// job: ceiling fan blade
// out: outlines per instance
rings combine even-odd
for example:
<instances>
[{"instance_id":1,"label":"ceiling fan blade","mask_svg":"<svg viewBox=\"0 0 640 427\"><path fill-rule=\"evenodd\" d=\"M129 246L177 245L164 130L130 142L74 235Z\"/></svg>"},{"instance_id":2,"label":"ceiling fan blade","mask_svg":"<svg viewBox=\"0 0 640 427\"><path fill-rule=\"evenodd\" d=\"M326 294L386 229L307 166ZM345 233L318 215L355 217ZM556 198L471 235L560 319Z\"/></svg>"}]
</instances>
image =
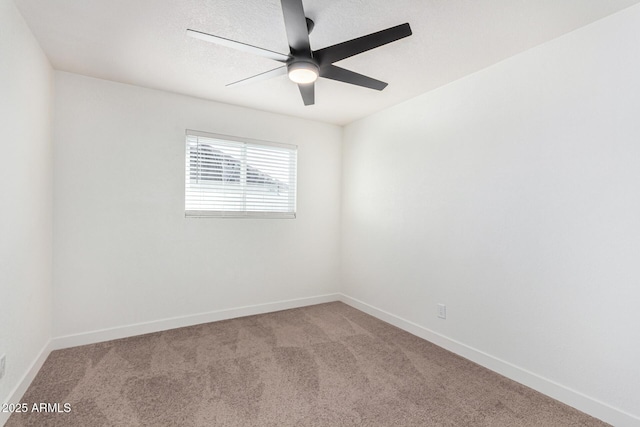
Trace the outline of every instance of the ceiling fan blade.
<instances>
[{"instance_id":1,"label":"ceiling fan blade","mask_svg":"<svg viewBox=\"0 0 640 427\"><path fill-rule=\"evenodd\" d=\"M232 40L194 30L188 29L185 32L191 37L210 42L227 47L269 58L281 62L285 62L289 59L289 55L287 55L269 50Z\"/></svg>"},{"instance_id":2,"label":"ceiling fan blade","mask_svg":"<svg viewBox=\"0 0 640 427\"><path fill-rule=\"evenodd\" d=\"M307 23L303 7L302 0L281 0L287 37L292 55L302 55L310 57L311 53Z\"/></svg>"},{"instance_id":3,"label":"ceiling fan blade","mask_svg":"<svg viewBox=\"0 0 640 427\"><path fill-rule=\"evenodd\" d=\"M397 26L331 46L313 52L314 57L322 66L326 64L331 64L335 62L378 47L411 35L412 33L409 23L405 23Z\"/></svg>"},{"instance_id":4,"label":"ceiling fan blade","mask_svg":"<svg viewBox=\"0 0 640 427\"><path fill-rule=\"evenodd\" d=\"M328 65L320 68L320 76L326 78L351 84L380 91L384 89L389 84L361 74L333 65Z\"/></svg>"},{"instance_id":5,"label":"ceiling fan blade","mask_svg":"<svg viewBox=\"0 0 640 427\"><path fill-rule=\"evenodd\" d=\"M311 83L312 84L298 84L299 89L302 96L303 100L305 106L314 105L315 101L315 92L314 88L315 84Z\"/></svg>"},{"instance_id":6,"label":"ceiling fan blade","mask_svg":"<svg viewBox=\"0 0 640 427\"><path fill-rule=\"evenodd\" d=\"M277 68L276 68L256 75L227 84L226 86L239 86L251 83L258 81L264 80L283 75L287 74L287 66L282 66Z\"/></svg>"}]
</instances>

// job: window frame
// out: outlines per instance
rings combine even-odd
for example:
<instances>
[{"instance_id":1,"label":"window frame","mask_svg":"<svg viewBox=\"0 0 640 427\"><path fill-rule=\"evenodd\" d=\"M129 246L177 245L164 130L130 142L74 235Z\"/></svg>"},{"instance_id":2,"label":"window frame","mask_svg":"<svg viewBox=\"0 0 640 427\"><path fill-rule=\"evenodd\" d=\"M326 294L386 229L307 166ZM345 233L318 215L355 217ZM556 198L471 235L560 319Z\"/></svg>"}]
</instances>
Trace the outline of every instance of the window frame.
<instances>
[{"instance_id":1,"label":"window frame","mask_svg":"<svg viewBox=\"0 0 640 427\"><path fill-rule=\"evenodd\" d=\"M242 137L187 129L185 133L184 186L184 206L185 218L249 218L295 219L297 215L297 163L298 145L289 144ZM240 210L188 209L188 202L187 198L189 185L194 185L190 180L191 171L190 161L192 157L189 142L189 137L207 138L238 145L245 154L248 147L269 147L285 149L293 153L293 166L290 161L288 166L289 178L293 183L292 193L291 210L283 211L255 210L247 210L247 205L244 206L244 210ZM251 184L247 183L247 172L250 165L245 157L239 159L241 170L238 175L243 191L243 201L247 196L247 190ZM258 168L257 173L263 173Z\"/></svg>"}]
</instances>

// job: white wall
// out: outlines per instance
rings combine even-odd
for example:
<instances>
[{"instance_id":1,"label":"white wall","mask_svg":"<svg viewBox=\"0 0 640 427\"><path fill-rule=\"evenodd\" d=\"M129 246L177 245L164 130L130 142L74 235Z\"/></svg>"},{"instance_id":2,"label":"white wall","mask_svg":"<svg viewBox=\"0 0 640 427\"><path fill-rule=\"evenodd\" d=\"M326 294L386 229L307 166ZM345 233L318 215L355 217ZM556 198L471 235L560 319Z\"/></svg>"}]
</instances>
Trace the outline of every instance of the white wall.
<instances>
[{"instance_id":1,"label":"white wall","mask_svg":"<svg viewBox=\"0 0 640 427\"><path fill-rule=\"evenodd\" d=\"M54 217L54 336L63 336L245 306L333 293L338 290L340 173L341 169L341 128L334 126L56 71L54 151L55 188ZM184 150L185 128L298 145L298 219L184 219Z\"/></svg>"},{"instance_id":2,"label":"white wall","mask_svg":"<svg viewBox=\"0 0 640 427\"><path fill-rule=\"evenodd\" d=\"M0 0L0 262L0 354L6 354L6 375L0 382L0 403L5 402L18 386L31 365L49 341L51 318L52 176L51 121L52 73L49 63L11 0ZM0 413L0 425L4 416Z\"/></svg>"},{"instance_id":3,"label":"white wall","mask_svg":"<svg viewBox=\"0 0 640 427\"><path fill-rule=\"evenodd\" d=\"M448 85L350 125L345 128L343 167L343 281L345 294L455 341L541 377L640 418L640 77L640 6L636 6ZM447 304L448 319L436 318L436 303Z\"/></svg>"}]
</instances>

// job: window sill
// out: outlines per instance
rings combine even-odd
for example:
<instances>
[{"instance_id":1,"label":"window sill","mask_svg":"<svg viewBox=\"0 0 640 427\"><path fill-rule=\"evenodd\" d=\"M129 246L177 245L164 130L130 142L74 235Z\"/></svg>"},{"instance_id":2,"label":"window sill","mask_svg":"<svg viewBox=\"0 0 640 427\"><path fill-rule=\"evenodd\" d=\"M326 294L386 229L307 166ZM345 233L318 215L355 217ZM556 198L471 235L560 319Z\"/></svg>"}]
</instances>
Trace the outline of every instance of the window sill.
<instances>
[{"instance_id":1,"label":"window sill","mask_svg":"<svg viewBox=\"0 0 640 427\"><path fill-rule=\"evenodd\" d=\"M187 210L185 213L185 218L213 218L258 219L296 219L296 212L246 212L238 211L240 212L229 211L209 211Z\"/></svg>"}]
</instances>

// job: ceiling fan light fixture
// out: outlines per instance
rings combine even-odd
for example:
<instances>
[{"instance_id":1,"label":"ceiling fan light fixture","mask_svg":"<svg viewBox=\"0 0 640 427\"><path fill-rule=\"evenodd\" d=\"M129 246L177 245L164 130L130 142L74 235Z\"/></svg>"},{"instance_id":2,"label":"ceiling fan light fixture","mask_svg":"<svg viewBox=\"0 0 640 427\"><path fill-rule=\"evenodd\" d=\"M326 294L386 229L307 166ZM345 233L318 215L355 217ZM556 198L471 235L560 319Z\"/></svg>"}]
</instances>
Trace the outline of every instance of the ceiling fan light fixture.
<instances>
[{"instance_id":1,"label":"ceiling fan light fixture","mask_svg":"<svg viewBox=\"0 0 640 427\"><path fill-rule=\"evenodd\" d=\"M298 84L310 84L316 81L319 75L319 71L318 66L311 62L304 61L300 61L289 64L288 69L288 75L290 80Z\"/></svg>"}]
</instances>

